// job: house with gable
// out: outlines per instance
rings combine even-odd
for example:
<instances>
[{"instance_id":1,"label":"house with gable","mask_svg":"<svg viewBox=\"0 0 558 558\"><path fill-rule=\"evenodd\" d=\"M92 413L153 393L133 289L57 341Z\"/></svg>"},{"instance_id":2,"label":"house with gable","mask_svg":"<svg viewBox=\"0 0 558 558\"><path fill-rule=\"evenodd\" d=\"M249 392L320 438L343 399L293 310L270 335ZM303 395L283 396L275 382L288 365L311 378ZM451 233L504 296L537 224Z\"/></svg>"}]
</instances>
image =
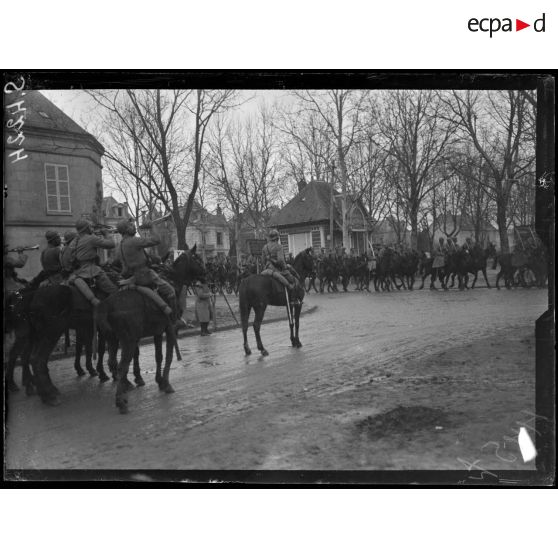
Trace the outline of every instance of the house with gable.
<instances>
[{"instance_id":1,"label":"house with gable","mask_svg":"<svg viewBox=\"0 0 558 558\"><path fill-rule=\"evenodd\" d=\"M343 243L342 230L341 194L334 189L333 185L322 181L312 181L307 184L303 182L299 183L299 190L296 196L287 203L270 221L270 226L277 228L280 234L280 239L285 251L294 256L306 248L311 247L315 250L341 247ZM348 223L350 242L350 246L345 247L348 253L351 249L356 254L366 253L370 236L368 215L366 209L360 201L348 198ZM331 244L331 215L333 219L333 244Z\"/></svg>"},{"instance_id":2,"label":"house with gable","mask_svg":"<svg viewBox=\"0 0 558 558\"><path fill-rule=\"evenodd\" d=\"M17 274L29 280L41 270L40 253L46 246L45 232L50 229L56 230L62 235L69 230L75 230L75 221L83 216L89 217L100 212L102 196L102 168L101 159L105 148L93 137L41 93L35 89L4 95L4 147L5 151L4 182L6 187L4 205L4 240L10 247L39 245L40 250L27 252L28 262ZM20 130L23 139L17 142L9 141L13 134L5 122L21 116L23 121Z\"/></svg>"}]
</instances>

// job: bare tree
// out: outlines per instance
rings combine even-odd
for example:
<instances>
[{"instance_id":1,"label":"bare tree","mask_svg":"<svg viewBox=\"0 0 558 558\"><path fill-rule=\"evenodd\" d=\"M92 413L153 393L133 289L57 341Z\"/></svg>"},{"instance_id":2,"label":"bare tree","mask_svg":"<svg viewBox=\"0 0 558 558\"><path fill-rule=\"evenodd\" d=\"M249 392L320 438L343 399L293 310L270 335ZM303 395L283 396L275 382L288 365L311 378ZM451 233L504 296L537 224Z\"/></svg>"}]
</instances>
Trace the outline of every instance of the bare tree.
<instances>
[{"instance_id":1,"label":"bare tree","mask_svg":"<svg viewBox=\"0 0 558 558\"><path fill-rule=\"evenodd\" d=\"M448 148L454 140L455 125L444 118L444 106L432 91L388 91L383 96L383 105L378 123L381 132L386 139L388 152L399 162L403 179L396 184L398 195L407 206L407 212L411 229L411 247L416 250L417 244L419 214L421 205L426 196L444 180L443 174L433 172L443 159Z\"/></svg>"},{"instance_id":2,"label":"bare tree","mask_svg":"<svg viewBox=\"0 0 558 558\"><path fill-rule=\"evenodd\" d=\"M178 248L185 249L185 232L199 185L199 178L205 142L205 135L214 115L233 106L236 92L227 90L212 91L208 90L126 90L122 91L95 91L90 94L105 111L107 123L118 121L121 128L130 139L133 147L133 157L127 155L117 146L109 145L109 158L135 181L137 190L149 199L148 207L157 202L171 215L176 228ZM193 122L189 122L188 113L193 114Z\"/></svg>"},{"instance_id":3,"label":"bare tree","mask_svg":"<svg viewBox=\"0 0 558 558\"><path fill-rule=\"evenodd\" d=\"M529 99L519 91L454 91L447 95L439 95L451 112L453 121L471 141L489 169L489 180L483 183L484 190L496 203L496 219L499 231L502 252L509 253L508 230L508 214L513 185L529 173L534 159L534 146L531 141L527 141L533 128L532 105Z\"/></svg>"},{"instance_id":4,"label":"bare tree","mask_svg":"<svg viewBox=\"0 0 558 558\"><path fill-rule=\"evenodd\" d=\"M349 153L356 143L363 129L364 121L364 108L368 95L368 91L350 90L341 90L313 91L294 91L293 93L299 100L303 108L313 114L320 117L334 142L337 161L337 167L341 184L341 202L343 245L348 248L350 244L348 225L349 175L347 161Z\"/></svg>"}]
</instances>

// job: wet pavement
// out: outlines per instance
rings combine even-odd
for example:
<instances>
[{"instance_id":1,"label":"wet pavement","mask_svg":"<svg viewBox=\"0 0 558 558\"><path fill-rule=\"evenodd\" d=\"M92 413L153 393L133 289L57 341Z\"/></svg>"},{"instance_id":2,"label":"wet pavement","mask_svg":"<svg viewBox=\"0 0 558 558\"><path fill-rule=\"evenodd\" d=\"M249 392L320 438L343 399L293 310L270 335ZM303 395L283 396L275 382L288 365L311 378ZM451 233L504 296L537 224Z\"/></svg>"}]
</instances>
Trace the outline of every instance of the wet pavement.
<instances>
[{"instance_id":1,"label":"wet pavement","mask_svg":"<svg viewBox=\"0 0 558 558\"><path fill-rule=\"evenodd\" d=\"M304 304L317 310L301 318L301 349L291 348L287 321L264 324L261 337L270 356L260 357L251 328L248 332L253 355L244 356L240 329L221 331L208 337L188 336L179 340L183 361L173 361L170 378L175 394L161 394L154 381L154 353L152 345L141 346L141 364L146 385L129 393L130 414L119 415L114 403L114 383L100 384L96 378L76 378L71 358L50 363L52 379L61 392L62 405L52 408L21 392L9 396L5 466L17 469L365 469L462 468L460 456L467 460L487 442L503 437L521 412L534 409L534 320L546 309L547 291L534 289L509 291L484 289L429 292L309 294ZM487 468L530 468L517 460L501 465L493 455L484 455ZM398 427L394 420L410 422L414 412L426 419L410 431L407 423ZM362 428L374 422L374 436Z\"/></svg>"}]
</instances>

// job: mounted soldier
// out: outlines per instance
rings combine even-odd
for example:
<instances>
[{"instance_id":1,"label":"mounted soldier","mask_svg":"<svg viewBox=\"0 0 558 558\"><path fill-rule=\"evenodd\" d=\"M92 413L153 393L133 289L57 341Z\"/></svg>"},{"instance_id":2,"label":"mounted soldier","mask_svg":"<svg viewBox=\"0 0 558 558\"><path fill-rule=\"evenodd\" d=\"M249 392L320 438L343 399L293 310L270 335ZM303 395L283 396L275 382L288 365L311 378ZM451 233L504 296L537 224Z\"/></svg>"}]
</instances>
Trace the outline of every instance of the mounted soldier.
<instances>
[{"instance_id":1,"label":"mounted soldier","mask_svg":"<svg viewBox=\"0 0 558 558\"><path fill-rule=\"evenodd\" d=\"M8 245L4 243L4 258L3 262L4 266L4 289L6 294L8 295L19 290L27 285L27 282L23 279L19 278L15 270L17 268L23 268L28 260L28 256L24 253L22 248L17 248L11 251L8 250Z\"/></svg>"},{"instance_id":2,"label":"mounted soldier","mask_svg":"<svg viewBox=\"0 0 558 558\"><path fill-rule=\"evenodd\" d=\"M176 328L186 324L178 317L178 308L175 290L172 286L161 278L154 270L149 267L149 257L144 249L159 245L161 241L159 237L153 233L148 237L136 237L136 227L133 221L124 219L118 222L117 230L122 236L122 240L117 250L116 259L122 266L122 274L127 283L145 287L153 287L169 306L171 311L170 317L172 325Z\"/></svg>"},{"instance_id":3,"label":"mounted soldier","mask_svg":"<svg viewBox=\"0 0 558 558\"><path fill-rule=\"evenodd\" d=\"M40 258L41 264L43 269L30 283L31 288L51 286L61 284L63 280L62 272L62 268L60 256L61 244L61 238L58 231L50 230L45 233L45 237L47 241L47 246L42 252Z\"/></svg>"},{"instance_id":4,"label":"mounted soldier","mask_svg":"<svg viewBox=\"0 0 558 558\"><path fill-rule=\"evenodd\" d=\"M98 306L100 302L86 281L94 281L98 289L108 295L116 292L117 288L98 264L97 249L101 248L110 249L115 247L114 240L108 238L109 232L105 229L101 229L98 234L93 234L91 222L80 218L76 223L77 235L65 249L62 256L62 268L66 271L73 271L69 279L69 283L74 285L93 306Z\"/></svg>"},{"instance_id":5,"label":"mounted soldier","mask_svg":"<svg viewBox=\"0 0 558 558\"><path fill-rule=\"evenodd\" d=\"M261 275L271 275L280 282L292 292L296 284L296 279L290 272L286 263L283 248L279 241L279 233L276 229L269 232L269 242L263 247L262 254L263 261L265 268Z\"/></svg>"}]
</instances>

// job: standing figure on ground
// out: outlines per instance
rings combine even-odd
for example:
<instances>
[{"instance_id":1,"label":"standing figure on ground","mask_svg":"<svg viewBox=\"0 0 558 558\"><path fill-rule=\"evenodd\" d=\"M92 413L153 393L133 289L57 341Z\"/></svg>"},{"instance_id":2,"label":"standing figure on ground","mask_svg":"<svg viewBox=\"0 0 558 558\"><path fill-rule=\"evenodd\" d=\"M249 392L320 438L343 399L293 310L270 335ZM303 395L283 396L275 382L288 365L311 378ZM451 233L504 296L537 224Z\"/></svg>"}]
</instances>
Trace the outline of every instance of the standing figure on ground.
<instances>
[{"instance_id":1,"label":"standing figure on ground","mask_svg":"<svg viewBox=\"0 0 558 558\"><path fill-rule=\"evenodd\" d=\"M201 336L207 336L212 333L208 329L208 325L212 318L211 297L212 295L205 279L196 281L195 287L197 296L195 304L195 313L197 321L200 323L201 332Z\"/></svg>"}]
</instances>

